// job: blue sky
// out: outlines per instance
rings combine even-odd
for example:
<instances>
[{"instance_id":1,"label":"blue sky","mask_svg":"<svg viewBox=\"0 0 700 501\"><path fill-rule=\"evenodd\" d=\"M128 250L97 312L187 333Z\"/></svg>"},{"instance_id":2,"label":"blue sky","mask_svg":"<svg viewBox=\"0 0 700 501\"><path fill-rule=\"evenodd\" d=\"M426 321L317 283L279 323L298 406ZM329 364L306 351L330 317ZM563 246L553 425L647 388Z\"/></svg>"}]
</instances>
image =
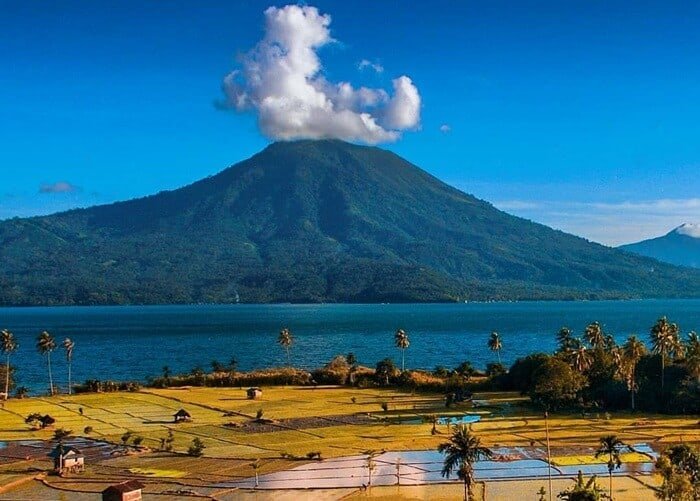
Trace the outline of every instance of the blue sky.
<instances>
[{"instance_id":1,"label":"blue sky","mask_svg":"<svg viewBox=\"0 0 700 501\"><path fill-rule=\"evenodd\" d=\"M700 4L665 2L343 2L319 1L311 4L333 19L328 27L334 41L317 49L322 77L330 83L346 82L393 94L393 81L405 74L420 95L420 125L396 129L402 138L385 146L448 182L510 212L611 245L657 235L685 222L700 222ZM4 1L0 30L0 218L35 214L135 197L180 186L216 172L260 150L271 141L261 133L255 108L242 112L213 105L223 99L222 80L264 36L264 11L276 2L74 1ZM384 69L359 68L362 59Z\"/></svg>"}]
</instances>

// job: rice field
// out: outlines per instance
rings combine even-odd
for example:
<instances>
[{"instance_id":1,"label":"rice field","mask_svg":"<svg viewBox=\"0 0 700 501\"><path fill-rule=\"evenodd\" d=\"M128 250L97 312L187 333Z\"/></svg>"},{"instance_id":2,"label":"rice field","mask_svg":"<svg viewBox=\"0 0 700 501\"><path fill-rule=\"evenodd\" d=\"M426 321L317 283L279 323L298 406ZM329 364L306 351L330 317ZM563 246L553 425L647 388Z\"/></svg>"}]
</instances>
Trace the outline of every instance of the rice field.
<instances>
[{"instance_id":1,"label":"rice field","mask_svg":"<svg viewBox=\"0 0 700 501\"><path fill-rule=\"evenodd\" d=\"M147 389L138 392L90 394L9 400L0 409L0 442L52 439L55 428L68 429L75 435L112 443L116 453L112 456L89 463L85 473L68 479L49 476L41 488L53 487L69 491L98 492L108 484L135 477L146 483L148 492L171 493L183 488L209 495L216 491L219 499L234 499L231 493L221 493L223 484L251 478L257 469L259 475L290 469L309 461L307 454L320 452L322 459L393 451L434 450L449 433L449 425L437 425L437 434L431 433L432 425L416 418L430 414L478 412L483 418L470 426L486 446L497 448L519 447L540 450L545 441L545 418L527 406L524 398L512 393L483 393L475 396L477 408L468 403L445 410L443 395L404 392L395 390L322 387L266 387L260 400L248 400L243 388L216 388ZM614 433L628 443L645 443L658 447L679 441L700 442L698 418L620 414L605 416L567 414L551 416L548 423L554 463L563 466L601 463L586 452L597 445L599 437ZM4 458L0 468L1 486L50 467L48 461L37 459L22 463L16 459ZM41 430L25 423L25 417L33 413L48 414L57 420L53 427ZM204 457L198 458L184 455L194 438L199 438L205 444ZM182 407L193 416L190 422L173 423L173 415ZM174 439L172 453L156 451L170 431ZM122 438L127 432L129 445L135 437L142 437L141 448L121 446ZM625 462L649 460L631 453L622 457ZM256 416L261 410L265 424L253 424ZM411 424L399 424L399 418L411 417ZM0 494L0 499L12 499L9 492ZM26 485L17 488L17 492L33 488Z\"/></svg>"}]
</instances>

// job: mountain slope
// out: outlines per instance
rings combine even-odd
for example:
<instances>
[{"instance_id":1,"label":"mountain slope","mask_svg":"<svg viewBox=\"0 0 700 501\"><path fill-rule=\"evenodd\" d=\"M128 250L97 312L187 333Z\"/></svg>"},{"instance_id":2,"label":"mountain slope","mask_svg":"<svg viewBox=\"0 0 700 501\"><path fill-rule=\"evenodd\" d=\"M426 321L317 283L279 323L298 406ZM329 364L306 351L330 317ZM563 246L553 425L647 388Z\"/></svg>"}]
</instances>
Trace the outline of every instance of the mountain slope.
<instances>
[{"instance_id":1,"label":"mountain slope","mask_svg":"<svg viewBox=\"0 0 700 501\"><path fill-rule=\"evenodd\" d=\"M677 265L700 268L700 225L687 224L683 224L664 236L639 242L621 246L620 248L643 256L651 257L660 261Z\"/></svg>"},{"instance_id":2,"label":"mountain slope","mask_svg":"<svg viewBox=\"0 0 700 501\"><path fill-rule=\"evenodd\" d=\"M498 211L490 204L456 190L388 151L330 140L277 143L245 161L190 186L146 198L41 217L8 220L0 223L0 304L73 304L230 302L239 297L243 302L396 301L438 301L485 299L635 297L700 295L700 272L693 273L593 243Z\"/></svg>"}]
</instances>

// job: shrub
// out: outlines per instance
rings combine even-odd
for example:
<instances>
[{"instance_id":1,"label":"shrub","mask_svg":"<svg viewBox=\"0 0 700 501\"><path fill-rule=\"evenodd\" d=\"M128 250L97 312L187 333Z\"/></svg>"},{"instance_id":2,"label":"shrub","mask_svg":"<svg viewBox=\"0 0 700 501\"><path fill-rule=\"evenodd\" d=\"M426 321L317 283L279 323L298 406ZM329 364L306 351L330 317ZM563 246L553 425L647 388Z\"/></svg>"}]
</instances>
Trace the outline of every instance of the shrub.
<instances>
[{"instance_id":1,"label":"shrub","mask_svg":"<svg viewBox=\"0 0 700 501\"><path fill-rule=\"evenodd\" d=\"M206 447L202 440L198 437L195 437L192 442L187 452L189 456L197 457L201 457L203 454L203 452Z\"/></svg>"},{"instance_id":2,"label":"shrub","mask_svg":"<svg viewBox=\"0 0 700 501\"><path fill-rule=\"evenodd\" d=\"M555 409L569 407L577 402L582 391L586 385L586 378L580 373L574 370L566 363L556 358L550 358L539 367L533 375L533 386L530 392L531 399L537 404L548 409Z\"/></svg>"}]
</instances>

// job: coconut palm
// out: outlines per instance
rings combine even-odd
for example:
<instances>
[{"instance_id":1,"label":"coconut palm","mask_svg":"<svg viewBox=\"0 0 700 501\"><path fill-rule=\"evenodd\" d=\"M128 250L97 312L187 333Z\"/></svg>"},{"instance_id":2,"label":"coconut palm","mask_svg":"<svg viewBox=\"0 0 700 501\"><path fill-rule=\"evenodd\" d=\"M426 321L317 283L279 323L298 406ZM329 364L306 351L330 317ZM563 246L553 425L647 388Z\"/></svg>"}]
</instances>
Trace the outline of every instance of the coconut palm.
<instances>
[{"instance_id":1,"label":"coconut palm","mask_svg":"<svg viewBox=\"0 0 700 501\"><path fill-rule=\"evenodd\" d=\"M409 346L410 344L408 336L404 329L399 328L395 333L394 338L395 346L401 350L402 356L402 373L405 369L405 351Z\"/></svg>"},{"instance_id":2,"label":"coconut palm","mask_svg":"<svg viewBox=\"0 0 700 501\"><path fill-rule=\"evenodd\" d=\"M63 349L65 350L66 356L68 376L68 394L71 395L72 393L72 375L71 373L73 352L75 344L70 338L65 338L62 344Z\"/></svg>"},{"instance_id":3,"label":"coconut palm","mask_svg":"<svg viewBox=\"0 0 700 501\"><path fill-rule=\"evenodd\" d=\"M688 340L686 344L686 354L685 358L686 366L690 374L695 377L697 382L700 383L700 338L696 332L692 331L688 334Z\"/></svg>"},{"instance_id":4,"label":"coconut palm","mask_svg":"<svg viewBox=\"0 0 700 501\"><path fill-rule=\"evenodd\" d=\"M291 368L290 349L293 343L293 337L291 331L287 328L283 328L280 332L278 338L278 344L283 347L286 351L287 359L287 363Z\"/></svg>"},{"instance_id":5,"label":"coconut palm","mask_svg":"<svg viewBox=\"0 0 700 501\"><path fill-rule=\"evenodd\" d=\"M661 387L663 392L664 384L664 375L666 363L666 358L673 355L674 356L682 352L682 346L679 337L679 329L677 324L668 321L666 316L659 318L651 330L651 340L653 353L661 355Z\"/></svg>"},{"instance_id":6,"label":"coconut palm","mask_svg":"<svg viewBox=\"0 0 700 501\"><path fill-rule=\"evenodd\" d=\"M624 443L616 435L609 435L601 438L599 447L595 454L595 458L605 457L608 459L607 464L609 475L609 498L613 500L613 487L612 474L615 469L619 469L622 464L621 455L624 450L632 450L632 448Z\"/></svg>"},{"instance_id":7,"label":"coconut palm","mask_svg":"<svg viewBox=\"0 0 700 501\"><path fill-rule=\"evenodd\" d=\"M564 353L568 352L574 348L574 340L571 329L567 327L562 327L557 334L558 351Z\"/></svg>"},{"instance_id":8,"label":"coconut palm","mask_svg":"<svg viewBox=\"0 0 700 501\"><path fill-rule=\"evenodd\" d=\"M631 395L631 405L633 412L635 409L635 395L637 390L636 375L636 368L638 363L641 359L647 353L647 349L643 342L634 335L630 335L622 348L622 356L621 367L623 368L622 373L626 380L628 389Z\"/></svg>"},{"instance_id":9,"label":"coconut palm","mask_svg":"<svg viewBox=\"0 0 700 501\"><path fill-rule=\"evenodd\" d=\"M469 429L464 425L458 425L454 430L448 442L443 443L438 446L438 451L444 455L443 467L441 471L442 476L448 478L454 470L457 472L458 478L464 482L464 501L472 499L471 488L474 482L473 471L473 464L480 459L487 459L491 458L492 454L488 448L482 447L479 439L470 433Z\"/></svg>"},{"instance_id":10,"label":"coconut palm","mask_svg":"<svg viewBox=\"0 0 700 501\"><path fill-rule=\"evenodd\" d=\"M500 352L502 348L502 343L498 332L493 331L491 334L488 341L488 348L493 352L497 352L498 362L500 365L501 361Z\"/></svg>"},{"instance_id":11,"label":"coconut palm","mask_svg":"<svg viewBox=\"0 0 700 501\"><path fill-rule=\"evenodd\" d=\"M590 352L582 343L578 347L571 352L571 364L574 369L580 372L585 371L591 367L593 360L592 354Z\"/></svg>"},{"instance_id":12,"label":"coconut palm","mask_svg":"<svg viewBox=\"0 0 700 501\"><path fill-rule=\"evenodd\" d=\"M51 353L56 347L56 342L52 335L46 331L44 331L38 336L36 345L38 352L47 358L47 363L50 386L50 394L54 395L55 393L52 375L51 364Z\"/></svg>"},{"instance_id":13,"label":"coconut palm","mask_svg":"<svg viewBox=\"0 0 700 501\"><path fill-rule=\"evenodd\" d=\"M13 333L6 329L3 329L0 333L0 350L6 357L6 370L5 393L4 397L6 401L9 397L10 368L10 356L17 350L18 346Z\"/></svg>"},{"instance_id":14,"label":"coconut palm","mask_svg":"<svg viewBox=\"0 0 700 501\"><path fill-rule=\"evenodd\" d=\"M585 338L593 349L599 349L605 347L606 341L606 337L599 322L596 321L589 324L585 329L584 334Z\"/></svg>"}]
</instances>

